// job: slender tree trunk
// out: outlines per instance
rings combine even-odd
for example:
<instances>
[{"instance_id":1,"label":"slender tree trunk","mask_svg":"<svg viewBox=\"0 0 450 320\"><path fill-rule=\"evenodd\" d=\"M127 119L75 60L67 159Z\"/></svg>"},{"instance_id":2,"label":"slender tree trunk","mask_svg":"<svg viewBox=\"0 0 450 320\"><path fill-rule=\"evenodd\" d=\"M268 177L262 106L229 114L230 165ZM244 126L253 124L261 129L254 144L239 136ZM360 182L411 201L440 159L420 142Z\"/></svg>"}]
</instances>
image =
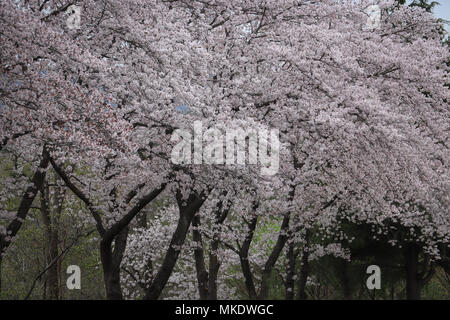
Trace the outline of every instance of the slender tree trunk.
<instances>
[{"instance_id":1,"label":"slender tree trunk","mask_svg":"<svg viewBox=\"0 0 450 320\"><path fill-rule=\"evenodd\" d=\"M248 256L247 258L241 257L240 260L242 270L244 278L244 280L250 300L256 300L257 296L256 289L254 284L253 277L251 270L250 265L248 261Z\"/></svg>"},{"instance_id":2,"label":"slender tree trunk","mask_svg":"<svg viewBox=\"0 0 450 320\"><path fill-rule=\"evenodd\" d=\"M45 226L45 231L47 242L46 254L46 258L47 264L51 263L54 259L58 257L59 253L58 246L58 236L57 231L53 223L51 215L49 193L49 189L48 185L45 181L41 190L40 209L43 222ZM58 266L56 262L47 270L46 288L48 288L48 293L47 298L53 300L59 300Z\"/></svg>"},{"instance_id":3,"label":"slender tree trunk","mask_svg":"<svg viewBox=\"0 0 450 320\"><path fill-rule=\"evenodd\" d=\"M161 267L148 289L144 298L146 300L157 300L160 296L176 264L180 251L180 249L184 243L185 239L193 218L205 200L205 194L203 193L199 195L191 194L185 204L180 192L177 192L177 196L176 196L180 214L176 230L173 235Z\"/></svg>"},{"instance_id":4,"label":"slender tree trunk","mask_svg":"<svg viewBox=\"0 0 450 320\"><path fill-rule=\"evenodd\" d=\"M294 244L295 243L291 242L288 247L287 258L286 274L285 287L286 287L285 298L287 300L293 300L294 298L294 285L295 287L294 278L296 262L296 256L294 250Z\"/></svg>"},{"instance_id":5,"label":"slender tree trunk","mask_svg":"<svg viewBox=\"0 0 450 320\"><path fill-rule=\"evenodd\" d=\"M229 211L231 207L231 202L227 201L225 209L222 201L220 201L215 212L215 222L213 236L210 248L209 255L209 266L208 289L208 300L217 300L217 282L218 274L221 264L221 263L218 259L217 253L220 243L220 234L222 226L224 222L228 215Z\"/></svg>"},{"instance_id":6,"label":"slender tree trunk","mask_svg":"<svg viewBox=\"0 0 450 320\"><path fill-rule=\"evenodd\" d=\"M244 280L249 297L252 301L257 299L257 295L256 290L254 283L253 276L250 265L248 256L250 245L252 241L257 222L257 216L255 216L248 225L249 229L245 239L241 248L239 252L240 262L244 278Z\"/></svg>"},{"instance_id":7,"label":"slender tree trunk","mask_svg":"<svg viewBox=\"0 0 450 320\"><path fill-rule=\"evenodd\" d=\"M193 236L193 240L196 245L194 252L195 263L196 267L197 278L200 300L206 300L208 296L208 273L206 269L204 256L204 252L202 236L198 229L200 226L200 218L198 215L194 215L192 223L193 227L194 227L192 231Z\"/></svg>"},{"instance_id":8,"label":"slender tree trunk","mask_svg":"<svg viewBox=\"0 0 450 320\"><path fill-rule=\"evenodd\" d=\"M217 250L219 249L220 239L220 229L227 216L229 211L229 206L223 210L223 203L220 201L217 206L213 228L213 235L209 251L209 269L206 271L203 242L201 233L198 229L200 226L200 216L195 215L192 221L193 228L192 233L194 241L197 243L197 247L194 252L195 260L195 266L197 273L197 279L200 297L201 300L217 300L217 278L220 267L220 263L217 257Z\"/></svg>"},{"instance_id":9,"label":"slender tree trunk","mask_svg":"<svg viewBox=\"0 0 450 320\"><path fill-rule=\"evenodd\" d=\"M309 274L309 232L307 231L305 236L305 240L306 240L302 255L300 270L298 285L297 298L297 300L305 300L307 299L306 288L307 278Z\"/></svg>"},{"instance_id":10,"label":"slender tree trunk","mask_svg":"<svg viewBox=\"0 0 450 320\"><path fill-rule=\"evenodd\" d=\"M220 262L218 261L217 252L219 245L219 240L217 239L213 239L210 250L209 257L209 267L208 290L208 295L207 299L210 300L217 300L217 281L218 273L220 266Z\"/></svg>"},{"instance_id":11,"label":"slender tree trunk","mask_svg":"<svg viewBox=\"0 0 450 320\"><path fill-rule=\"evenodd\" d=\"M57 190L55 199L56 203L55 202L54 206L56 210L54 217L54 222L52 222L53 246L52 250L53 254L59 254L58 246L59 240L59 234L58 232L60 224L60 219L63 211L66 192L67 189L64 187L57 187ZM57 261L55 264L55 276L56 280L55 283L57 287L56 294L58 300L62 300L63 296L62 281L62 274L61 272L62 264L65 254L63 254ZM55 184L57 180L57 176L55 176Z\"/></svg>"},{"instance_id":12,"label":"slender tree trunk","mask_svg":"<svg viewBox=\"0 0 450 320\"><path fill-rule=\"evenodd\" d=\"M62 260L64 259L59 259L56 264L57 266L58 284L58 300L63 300L63 288L62 271Z\"/></svg>"},{"instance_id":13,"label":"slender tree trunk","mask_svg":"<svg viewBox=\"0 0 450 320\"><path fill-rule=\"evenodd\" d=\"M418 245L414 244L408 244L405 249L405 261L406 281L407 300L421 300L421 281L419 277L419 255L420 249Z\"/></svg>"},{"instance_id":14,"label":"slender tree trunk","mask_svg":"<svg viewBox=\"0 0 450 320\"><path fill-rule=\"evenodd\" d=\"M274 267L282 251L287 240L287 233L289 226L290 217L290 213L287 213L284 217L279 235L276 243L268 259L265 264L262 275L260 293L258 298L262 300L267 298L269 286L268 285L269 280L272 274L273 267Z\"/></svg>"}]
</instances>

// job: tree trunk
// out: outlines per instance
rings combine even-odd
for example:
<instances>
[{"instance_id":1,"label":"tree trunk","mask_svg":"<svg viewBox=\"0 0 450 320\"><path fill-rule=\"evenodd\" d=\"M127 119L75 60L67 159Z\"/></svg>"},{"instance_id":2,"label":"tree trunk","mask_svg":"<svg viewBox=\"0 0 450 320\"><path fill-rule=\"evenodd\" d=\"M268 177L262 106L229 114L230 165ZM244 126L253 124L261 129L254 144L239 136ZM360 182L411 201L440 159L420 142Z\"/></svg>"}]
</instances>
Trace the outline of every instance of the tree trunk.
<instances>
[{"instance_id":1,"label":"tree trunk","mask_svg":"<svg viewBox=\"0 0 450 320\"><path fill-rule=\"evenodd\" d=\"M194 215L192 223L194 227L192 231L193 236L193 240L196 245L194 252L195 263L196 267L197 278L200 300L206 300L208 296L208 273L206 269L204 257L204 251L202 237L200 231L196 228L200 228L200 218L198 215Z\"/></svg>"},{"instance_id":2,"label":"tree trunk","mask_svg":"<svg viewBox=\"0 0 450 320\"><path fill-rule=\"evenodd\" d=\"M307 230L305 237L306 242L303 250L301 262L299 279L298 283L297 300L306 300L307 298L306 291L306 287L307 279L309 272L309 233Z\"/></svg>"},{"instance_id":3,"label":"tree trunk","mask_svg":"<svg viewBox=\"0 0 450 320\"><path fill-rule=\"evenodd\" d=\"M199 195L191 194L184 205L184 201L180 192L177 192L176 196L180 214L176 230L173 235L161 267L148 289L144 298L146 300L157 300L160 296L176 264L180 251L180 249L184 243L187 233L193 218L205 200L205 195L203 192Z\"/></svg>"},{"instance_id":4,"label":"tree trunk","mask_svg":"<svg viewBox=\"0 0 450 320\"><path fill-rule=\"evenodd\" d=\"M287 258L286 274L285 287L286 287L285 298L287 300L293 300L294 298L294 277L296 261L296 256L294 250L294 244L295 243L291 242L288 247Z\"/></svg>"},{"instance_id":5,"label":"tree trunk","mask_svg":"<svg viewBox=\"0 0 450 320\"><path fill-rule=\"evenodd\" d=\"M421 300L421 282L419 276L419 255L420 249L418 245L414 244L408 244L405 249L405 264L406 278L406 282L407 300Z\"/></svg>"},{"instance_id":6,"label":"tree trunk","mask_svg":"<svg viewBox=\"0 0 450 320\"><path fill-rule=\"evenodd\" d=\"M103 239L100 244L100 253L103 270L106 294L106 298L109 300L122 300L123 298L121 287L120 278L120 267L125 249L128 235L129 228L125 227L115 238L114 252L112 249L112 243Z\"/></svg>"},{"instance_id":7,"label":"tree trunk","mask_svg":"<svg viewBox=\"0 0 450 320\"><path fill-rule=\"evenodd\" d=\"M268 282L272 274L273 267L274 267L282 251L287 240L287 232L289 227L290 213L287 213L284 217L279 235L276 243L267 261L266 261L262 275L260 293L258 298L262 300L267 298L268 292Z\"/></svg>"},{"instance_id":8,"label":"tree trunk","mask_svg":"<svg viewBox=\"0 0 450 320\"><path fill-rule=\"evenodd\" d=\"M220 243L220 233L223 223L228 215L231 206L231 202L227 202L227 208L222 207L224 202L220 201L217 206L215 213L215 223L213 227L213 235L209 251L209 259L208 282L208 293L207 300L217 300L217 281L219 269L221 264L218 259L217 253Z\"/></svg>"},{"instance_id":9,"label":"tree trunk","mask_svg":"<svg viewBox=\"0 0 450 320\"><path fill-rule=\"evenodd\" d=\"M122 300L123 298L120 283L120 271L111 263L109 263L105 260L105 255L109 255L111 254L101 250L103 271L104 275L105 288L106 292L106 298L109 300Z\"/></svg>"},{"instance_id":10,"label":"tree trunk","mask_svg":"<svg viewBox=\"0 0 450 320\"><path fill-rule=\"evenodd\" d=\"M218 273L220 266L220 262L218 261L217 252L219 245L219 240L217 239L213 239L210 250L209 257L209 267L208 290L208 295L207 299L210 300L217 300L217 281Z\"/></svg>"},{"instance_id":11,"label":"tree trunk","mask_svg":"<svg viewBox=\"0 0 450 320\"><path fill-rule=\"evenodd\" d=\"M257 216L255 216L248 225L249 229L245 239L241 248L239 252L240 262L244 278L244 280L249 297L252 301L257 299L257 295L256 290L253 279L253 275L251 269L248 256L250 245L252 241L257 222Z\"/></svg>"},{"instance_id":12,"label":"tree trunk","mask_svg":"<svg viewBox=\"0 0 450 320\"><path fill-rule=\"evenodd\" d=\"M49 265L53 260L57 258L59 254L58 245L58 234L56 229L52 220L50 207L49 190L48 184L45 181L41 191L40 207L41 215L42 219L45 226L45 233L47 241L46 256L46 261ZM48 293L47 298L53 300L58 300L60 296L59 293L58 264L54 263L47 271L46 288L48 288Z\"/></svg>"},{"instance_id":13,"label":"tree trunk","mask_svg":"<svg viewBox=\"0 0 450 320\"><path fill-rule=\"evenodd\" d=\"M62 259L59 259L56 264L57 266L58 284L58 290L59 288L58 294L58 298L59 300L63 300L63 285L62 268Z\"/></svg>"},{"instance_id":14,"label":"tree trunk","mask_svg":"<svg viewBox=\"0 0 450 320\"><path fill-rule=\"evenodd\" d=\"M240 261L245 283L249 297L250 300L256 300L257 296L256 289L254 284L253 277L248 259L249 258L240 258Z\"/></svg>"}]
</instances>

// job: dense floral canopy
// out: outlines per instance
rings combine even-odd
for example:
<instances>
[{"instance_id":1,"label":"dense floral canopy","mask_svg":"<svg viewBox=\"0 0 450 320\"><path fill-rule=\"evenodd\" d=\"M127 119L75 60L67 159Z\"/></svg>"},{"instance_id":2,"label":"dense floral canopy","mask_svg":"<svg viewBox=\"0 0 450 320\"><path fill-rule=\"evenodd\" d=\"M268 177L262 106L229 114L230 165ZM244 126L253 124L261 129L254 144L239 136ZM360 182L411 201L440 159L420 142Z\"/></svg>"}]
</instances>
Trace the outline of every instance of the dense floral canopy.
<instances>
[{"instance_id":1,"label":"dense floral canopy","mask_svg":"<svg viewBox=\"0 0 450 320\"><path fill-rule=\"evenodd\" d=\"M95 223L102 237L111 243L121 231L128 227L136 214L161 193L168 197L180 193L187 202L193 190L209 197L199 212L206 226L201 234L214 238L209 232L216 222L213 214L215 205L229 202L233 218L222 221L222 248L218 251L223 260L239 264L234 243L245 242L248 223L257 215L264 226L290 216L287 228L265 234L275 240L285 231L295 243L304 243L306 231L317 227L323 236L336 242L325 250L337 256L350 258L339 242L351 240L342 226L346 223L371 225L384 241L400 246L406 242L417 242L434 259L440 259L439 245L450 243L448 152L448 49L441 45L441 26L431 14L417 7L395 6L392 1L377 1L382 18L375 27L367 22L372 18L366 11L373 1L246 0L164 1L129 1L107 0L101 1L1 1L0 6L0 143L2 157L19 157L21 166L14 171L42 172L52 167L89 210L85 218ZM194 121L201 121L204 128L277 128L280 133L279 172L271 177L261 176L255 166L199 165L176 165L170 159L173 146L172 133L178 128L192 128ZM142 250L163 250L175 229L177 207L172 203L163 223L132 236L126 251L126 264L138 263L137 269L144 275L147 265L135 257L154 254ZM24 211L10 208L9 199L19 196L35 184L26 176L6 178L2 181L0 211L2 239L10 241L8 223L25 219ZM75 4L81 9L80 28L72 29L66 25L68 7ZM268 257L263 254L252 257L254 265L264 265ZM326 254L320 245L315 255ZM137 280L126 275L126 281Z\"/></svg>"}]
</instances>

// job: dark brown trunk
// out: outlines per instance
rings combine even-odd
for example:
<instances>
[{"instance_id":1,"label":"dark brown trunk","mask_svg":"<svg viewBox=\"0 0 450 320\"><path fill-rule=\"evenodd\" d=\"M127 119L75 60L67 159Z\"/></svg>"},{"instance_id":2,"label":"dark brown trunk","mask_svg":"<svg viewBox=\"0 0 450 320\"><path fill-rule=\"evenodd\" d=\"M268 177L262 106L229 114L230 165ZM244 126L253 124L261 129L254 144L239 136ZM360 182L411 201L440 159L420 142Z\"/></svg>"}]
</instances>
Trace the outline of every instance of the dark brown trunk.
<instances>
[{"instance_id":1,"label":"dark brown trunk","mask_svg":"<svg viewBox=\"0 0 450 320\"><path fill-rule=\"evenodd\" d=\"M122 300L123 298L120 283L120 271L113 264L108 262L109 257L105 257L111 253L107 253L106 254L104 250L101 252L102 258L102 262L104 277L105 286L106 294L106 299L111 300Z\"/></svg>"},{"instance_id":2,"label":"dark brown trunk","mask_svg":"<svg viewBox=\"0 0 450 320\"><path fill-rule=\"evenodd\" d=\"M106 294L106 298L109 300L122 300L123 298L120 280L120 267L123 257L124 251L125 251L129 228L125 227L114 239L114 251L113 251L111 242L103 239L100 244L100 253L103 270Z\"/></svg>"},{"instance_id":3,"label":"dark brown trunk","mask_svg":"<svg viewBox=\"0 0 450 320\"><path fill-rule=\"evenodd\" d=\"M220 266L220 262L218 261L217 252L219 245L219 240L215 238L212 242L209 255L209 267L208 290L208 300L217 300L217 281L218 273Z\"/></svg>"},{"instance_id":4,"label":"dark brown trunk","mask_svg":"<svg viewBox=\"0 0 450 320\"><path fill-rule=\"evenodd\" d=\"M408 244L405 249L405 262L406 280L406 284L407 300L421 300L421 281L419 275L419 255L420 249L418 245L414 244Z\"/></svg>"},{"instance_id":5,"label":"dark brown trunk","mask_svg":"<svg viewBox=\"0 0 450 320\"><path fill-rule=\"evenodd\" d=\"M194 215L192 223L193 227L192 232L193 236L193 240L196 246L194 253L197 277L198 287L200 298L200 300L206 300L208 296L208 273L206 269L204 257L204 252L202 236L198 229L200 226L200 218L198 215Z\"/></svg>"},{"instance_id":6,"label":"dark brown trunk","mask_svg":"<svg viewBox=\"0 0 450 320\"><path fill-rule=\"evenodd\" d=\"M284 216L280 232L276 243L268 259L265 264L262 275L260 292L258 298L262 300L266 299L268 294L268 290L269 280L272 274L273 267L274 267L282 251L287 240L287 232L289 227L290 213L289 213Z\"/></svg>"},{"instance_id":7,"label":"dark brown trunk","mask_svg":"<svg viewBox=\"0 0 450 320\"><path fill-rule=\"evenodd\" d=\"M252 274L251 270L250 265L247 258L241 258L240 261L246 287L248 294L250 300L256 300L257 296Z\"/></svg>"},{"instance_id":8,"label":"dark brown trunk","mask_svg":"<svg viewBox=\"0 0 450 320\"><path fill-rule=\"evenodd\" d=\"M247 291L249 296L249 299L253 300L257 300L257 296L256 289L254 283L253 276L250 265L248 256L250 245L252 241L257 222L257 215L248 223L249 230L244 241L242 246L239 251L240 261L241 266Z\"/></svg>"},{"instance_id":9,"label":"dark brown trunk","mask_svg":"<svg viewBox=\"0 0 450 320\"><path fill-rule=\"evenodd\" d=\"M293 300L294 298L294 278L296 262L296 256L294 250L294 244L295 243L291 242L288 247L287 258L286 274L285 287L286 288L285 297L286 300Z\"/></svg>"},{"instance_id":10,"label":"dark brown trunk","mask_svg":"<svg viewBox=\"0 0 450 320\"><path fill-rule=\"evenodd\" d=\"M201 195L191 194L184 205L185 200L183 200L181 193L178 191L176 196L179 209L179 218L176 230L173 235L161 267L148 289L144 298L146 300L157 300L160 296L175 266L180 252L179 248L183 245L188 231L193 218L205 200L205 195L202 191Z\"/></svg>"},{"instance_id":11,"label":"dark brown trunk","mask_svg":"<svg viewBox=\"0 0 450 320\"><path fill-rule=\"evenodd\" d=\"M305 300L307 299L306 288L307 279L309 272L309 235L307 232L306 237L306 242L302 255L300 270L299 278L298 283L297 300Z\"/></svg>"},{"instance_id":12,"label":"dark brown trunk","mask_svg":"<svg viewBox=\"0 0 450 320\"><path fill-rule=\"evenodd\" d=\"M227 208L222 207L224 202L220 201L215 212L215 220L213 236L209 252L209 263L208 286L208 300L217 300L217 282L218 274L220 267L221 263L218 259L217 253L220 243L220 233L223 223L228 215L231 206L231 202L227 202Z\"/></svg>"}]
</instances>

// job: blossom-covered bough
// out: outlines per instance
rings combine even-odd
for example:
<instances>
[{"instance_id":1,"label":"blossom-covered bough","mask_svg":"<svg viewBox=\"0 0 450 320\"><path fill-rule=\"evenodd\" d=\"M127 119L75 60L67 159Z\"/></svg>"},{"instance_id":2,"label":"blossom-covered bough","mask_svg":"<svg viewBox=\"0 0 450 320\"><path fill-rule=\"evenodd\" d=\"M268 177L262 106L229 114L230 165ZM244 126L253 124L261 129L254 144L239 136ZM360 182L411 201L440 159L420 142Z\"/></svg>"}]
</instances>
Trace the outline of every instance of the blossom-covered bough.
<instances>
[{"instance_id":1,"label":"blossom-covered bough","mask_svg":"<svg viewBox=\"0 0 450 320\"><path fill-rule=\"evenodd\" d=\"M186 298L212 299L238 297L226 277L241 268L247 297L267 299L269 282L273 272L286 262L286 295L293 297L297 256L302 260L296 296L303 297L308 275L307 261L329 254L351 260L351 234L346 234L349 225L372 226L374 240L402 248L405 255L409 298L420 298L419 255L425 255L431 264L440 260L450 240L450 219L448 213L448 83L448 51L441 43L441 26L432 15L416 7L397 6L391 1L378 1L382 20L374 27L367 27L369 1L270 1L266 0L148 1L3 1L0 5L1 40L0 67L0 145L2 157L18 156L33 169L26 179L5 179L2 185L2 223L0 247L3 255L17 233L45 179L45 172L51 167L86 208L87 216L97 227L107 298L122 299L122 284L126 285L125 297L167 298L180 276L198 283L186 290ZM179 128L191 128L194 121L201 121L204 128L259 127L280 129L279 172L271 177L261 176L255 166L172 164L172 133ZM168 216L156 219L146 227L135 220L160 198L164 205L152 208ZM81 13L81 28L71 29L66 26L66 8L77 4ZM9 198L22 198L13 216L4 206ZM320 234L324 242L311 244L312 234ZM143 291L130 292L136 282ZM6 190L19 190L19 196Z\"/></svg>"}]
</instances>

